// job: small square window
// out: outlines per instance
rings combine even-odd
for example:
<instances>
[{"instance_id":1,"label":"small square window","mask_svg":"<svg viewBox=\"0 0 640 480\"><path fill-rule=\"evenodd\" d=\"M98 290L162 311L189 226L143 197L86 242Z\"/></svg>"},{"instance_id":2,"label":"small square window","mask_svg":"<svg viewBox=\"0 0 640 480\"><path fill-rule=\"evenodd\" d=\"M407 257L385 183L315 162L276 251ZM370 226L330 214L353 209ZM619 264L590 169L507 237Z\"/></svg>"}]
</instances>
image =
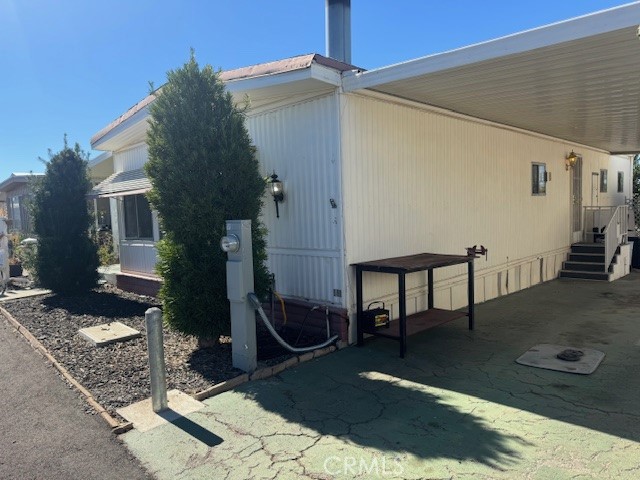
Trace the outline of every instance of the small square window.
<instances>
[{"instance_id":1,"label":"small square window","mask_svg":"<svg viewBox=\"0 0 640 480\"><path fill-rule=\"evenodd\" d=\"M546 185L547 179L546 164L540 163L532 163L532 195L546 195Z\"/></svg>"},{"instance_id":2,"label":"small square window","mask_svg":"<svg viewBox=\"0 0 640 480\"><path fill-rule=\"evenodd\" d=\"M618 172L617 183L618 183L617 188L618 193L623 193L624 191L624 172L620 171Z\"/></svg>"},{"instance_id":3,"label":"small square window","mask_svg":"<svg viewBox=\"0 0 640 480\"><path fill-rule=\"evenodd\" d=\"M604 169L600 169L600 192L605 193L607 192L608 184L608 170Z\"/></svg>"}]
</instances>

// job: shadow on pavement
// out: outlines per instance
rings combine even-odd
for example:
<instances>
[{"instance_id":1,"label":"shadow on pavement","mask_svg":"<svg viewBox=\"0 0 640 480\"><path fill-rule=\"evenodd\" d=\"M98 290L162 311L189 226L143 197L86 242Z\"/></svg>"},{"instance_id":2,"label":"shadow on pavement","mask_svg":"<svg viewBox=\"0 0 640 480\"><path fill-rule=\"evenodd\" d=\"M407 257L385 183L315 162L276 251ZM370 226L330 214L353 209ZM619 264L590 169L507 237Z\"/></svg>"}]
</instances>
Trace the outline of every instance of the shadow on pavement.
<instances>
[{"instance_id":1,"label":"shadow on pavement","mask_svg":"<svg viewBox=\"0 0 640 480\"><path fill-rule=\"evenodd\" d=\"M203 443L209 447L213 447L223 443L223 439L200 425L179 414L179 413L171 409L167 409L157 414L164 418L172 424L180 429L189 435Z\"/></svg>"},{"instance_id":2,"label":"shadow on pavement","mask_svg":"<svg viewBox=\"0 0 640 480\"><path fill-rule=\"evenodd\" d=\"M371 447L390 452L408 452L422 458L442 458L477 461L495 468L505 467L516 461L523 446L532 445L522 438L499 431L487 420L507 413L517 420L521 411L635 441L640 441L637 419L640 415L637 398L640 387L640 377L632 373L640 361L640 292L640 273L612 284L564 282L555 281L477 306L476 331L467 331L466 322L454 322L410 338L406 359L398 359L396 342L383 339L371 339L361 348L353 347L305 364L268 382L251 383L241 389L267 410L326 435L335 436L364 447ZM553 343L576 347L591 347L604 351L607 356L596 372L585 376L516 365L515 359L538 343ZM528 416L529 425L511 424L510 432L535 432L536 416Z\"/></svg>"},{"instance_id":3,"label":"shadow on pavement","mask_svg":"<svg viewBox=\"0 0 640 480\"><path fill-rule=\"evenodd\" d=\"M454 391L543 416L634 441L640 441L640 431L636 426L640 411L637 394L640 390L640 376L631 373L640 362L640 307L640 274L636 273L614 283L553 281L476 307L478 319L476 332L469 332L461 322L450 324L415 337L409 341L409 354L403 362L381 362L382 371L428 386ZM514 360L533 346L542 343L593 348L605 352L604 361L592 375L580 375L517 365ZM364 348L370 351L394 353L395 342L380 342L376 339Z\"/></svg>"},{"instance_id":4,"label":"shadow on pavement","mask_svg":"<svg viewBox=\"0 0 640 480\"><path fill-rule=\"evenodd\" d=\"M368 372L352 362L341 363L326 357L334 362L318 362L303 366L305 372L281 377L283 384L263 383L248 384L243 390L249 398L260 403L262 407L281 416L288 421L299 423L322 434L337 437L362 446L375 448L390 454L410 453L423 459L436 458L476 461L496 469L501 469L518 460L517 449L529 443L523 438L505 435L493 429L473 413L471 405L461 407L452 403L453 398L445 392L438 394L428 393L421 385L377 372ZM342 359L343 355L333 355Z\"/></svg>"}]
</instances>

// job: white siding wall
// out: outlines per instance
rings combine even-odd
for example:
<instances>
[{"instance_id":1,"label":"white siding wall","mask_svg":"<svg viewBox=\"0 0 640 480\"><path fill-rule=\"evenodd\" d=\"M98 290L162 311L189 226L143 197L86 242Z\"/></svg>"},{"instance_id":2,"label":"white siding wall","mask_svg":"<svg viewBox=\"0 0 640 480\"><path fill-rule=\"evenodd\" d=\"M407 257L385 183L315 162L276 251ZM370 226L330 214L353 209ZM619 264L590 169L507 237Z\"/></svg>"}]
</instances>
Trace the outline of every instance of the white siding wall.
<instances>
[{"instance_id":1,"label":"white siding wall","mask_svg":"<svg viewBox=\"0 0 640 480\"><path fill-rule=\"evenodd\" d=\"M120 240L120 259L121 271L126 272L147 275L155 275L155 266L157 262L157 251L155 247L155 242L151 241L137 240Z\"/></svg>"},{"instance_id":2,"label":"white siding wall","mask_svg":"<svg viewBox=\"0 0 640 480\"><path fill-rule=\"evenodd\" d=\"M144 163L146 163L148 156L147 145L145 143L123 150L114 153L114 172L119 172L137 170L143 168Z\"/></svg>"},{"instance_id":3,"label":"white siding wall","mask_svg":"<svg viewBox=\"0 0 640 480\"><path fill-rule=\"evenodd\" d=\"M120 236L119 247L119 253L121 269L124 272L147 275L155 275L155 265L157 261L157 253L154 242L141 240L128 240L124 239L124 213L121 205L115 208L117 212L116 218L117 227L114 231L114 235ZM114 152L114 172L128 171L142 169L148 158L148 151L146 142L120 151ZM153 218L154 231L157 230L157 219L155 214ZM112 216L114 208L112 204Z\"/></svg>"},{"instance_id":4,"label":"white siding wall","mask_svg":"<svg viewBox=\"0 0 640 480\"><path fill-rule=\"evenodd\" d=\"M264 198L263 221L268 230L268 267L276 275L276 288L282 294L309 300L342 304L343 297L334 294L335 289L343 292L342 223L340 215L339 168L339 152L338 101L336 95L332 94L249 116L247 126L257 149L264 176L271 175L274 170L284 183L285 201L279 205L280 219L276 218L275 206L272 197L267 193ZM331 197L335 200L339 208L333 209L330 202Z\"/></svg>"},{"instance_id":5,"label":"white siding wall","mask_svg":"<svg viewBox=\"0 0 640 480\"><path fill-rule=\"evenodd\" d=\"M598 177L598 188L596 201L593 201L594 205L606 206L619 205L624 204L626 199L632 197L632 164L630 158L625 156L612 156L599 159L599 163L593 165L593 170L587 173L594 172L600 174L600 169L607 169L608 173L608 184L607 193L599 192L599 174ZM623 172L624 178L624 192L618 192L618 172ZM589 193L589 200L593 197ZM590 191L586 190L587 194Z\"/></svg>"},{"instance_id":6,"label":"white siding wall","mask_svg":"<svg viewBox=\"0 0 640 480\"><path fill-rule=\"evenodd\" d=\"M565 171L564 158L573 149L583 157L583 204L588 205L591 171L611 162L630 175L629 165L604 153L545 138L429 110L414 105L371 96L348 94L341 97L345 239L347 265L357 262L425 252L465 254L465 247L482 244L489 249L488 260L476 259L476 302L482 302L556 277L571 243L570 222L570 172ZM466 265L435 270L435 307L458 308L466 305ZM364 273L364 300L383 299L397 313L397 277L390 275ZM407 276L408 314L425 308L425 272ZM531 196L531 166L532 162L545 163L551 177L545 196ZM348 267L349 297L349 311L355 310L355 286L353 269ZM609 173L611 187L618 170Z\"/></svg>"}]
</instances>

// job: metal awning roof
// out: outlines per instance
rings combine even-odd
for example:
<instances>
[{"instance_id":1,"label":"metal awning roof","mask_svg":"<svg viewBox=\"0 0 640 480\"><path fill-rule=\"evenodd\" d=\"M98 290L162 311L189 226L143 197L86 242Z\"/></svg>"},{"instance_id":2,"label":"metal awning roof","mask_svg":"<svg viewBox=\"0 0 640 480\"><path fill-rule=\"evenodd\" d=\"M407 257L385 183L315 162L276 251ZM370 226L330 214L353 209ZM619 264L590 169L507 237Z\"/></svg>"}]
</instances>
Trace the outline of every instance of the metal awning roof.
<instances>
[{"instance_id":1,"label":"metal awning roof","mask_svg":"<svg viewBox=\"0 0 640 480\"><path fill-rule=\"evenodd\" d=\"M344 80L345 91L369 89L471 116L544 134L616 153L640 153L640 43L638 27L640 23L640 1L618 7L475 45L391 66L347 76Z\"/></svg>"},{"instance_id":2,"label":"metal awning roof","mask_svg":"<svg viewBox=\"0 0 640 480\"><path fill-rule=\"evenodd\" d=\"M225 84L227 90L233 93L253 90L252 101L254 105L258 99L255 90L259 88L279 86L279 94L286 98L297 92L291 83L296 81L302 83L307 80L306 87L320 83L339 85L341 80L340 73L349 70L357 70L357 67L317 54L308 54L221 72L219 77ZM124 137L121 142L116 142L117 147L137 141L146 134L147 125L146 121L149 116L149 106L161 92L162 86L130 108L123 114L93 136L90 141L92 148L105 149L116 147L109 143L116 134ZM333 72L332 76L326 72Z\"/></svg>"},{"instance_id":3,"label":"metal awning roof","mask_svg":"<svg viewBox=\"0 0 640 480\"><path fill-rule=\"evenodd\" d=\"M138 170L128 171L115 173L93 188L89 195L91 197L111 197L144 193L151 189L151 182L146 176L144 171L140 169Z\"/></svg>"}]
</instances>

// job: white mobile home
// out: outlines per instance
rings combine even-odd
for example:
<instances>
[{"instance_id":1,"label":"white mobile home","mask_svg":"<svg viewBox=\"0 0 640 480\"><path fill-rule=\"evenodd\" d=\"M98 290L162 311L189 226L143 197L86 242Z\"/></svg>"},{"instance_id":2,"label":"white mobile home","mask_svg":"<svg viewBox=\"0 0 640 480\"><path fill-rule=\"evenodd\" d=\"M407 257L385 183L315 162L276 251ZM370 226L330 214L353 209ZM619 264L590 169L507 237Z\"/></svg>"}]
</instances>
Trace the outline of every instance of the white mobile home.
<instances>
[{"instance_id":1,"label":"white mobile home","mask_svg":"<svg viewBox=\"0 0 640 480\"><path fill-rule=\"evenodd\" d=\"M640 82L640 42L637 37L640 4L636 3L476 45L368 72L319 55L307 55L222 73L222 78L239 103L248 95L251 101L247 121L265 176L274 172L284 181L286 196L277 216L272 201L265 196L264 222L268 229L269 269L275 274L278 291L292 301L328 304L346 320L335 327L345 331L355 311L354 263L426 252L463 255L466 247L483 244L489 251L488 259L475 262L475 298L479 303L557 277L575 242L595 240L593 227L601 231L601 222L592 223L594 206L608 218L632 196L632 154L640 150ZM92 148L113 151L115 174L96 188L95 195L110 196L119 220L121 265L124 273L152 276L159 225L142 194L151 186L141 170L147 155L145 140L149 104L154 98L149 96L92 138ZM435 306L452 310L466 305L466 267L457 266L435 271ZM384 276L371 274L365 277L366 300L384 300L396 316L398 298L396 284ZM426 274L407 276L407 313L425 309ZM629 268L626 228L618 227L612 237L620 255L614 276L623 275Z\"/></svg>"}]
</instances>

